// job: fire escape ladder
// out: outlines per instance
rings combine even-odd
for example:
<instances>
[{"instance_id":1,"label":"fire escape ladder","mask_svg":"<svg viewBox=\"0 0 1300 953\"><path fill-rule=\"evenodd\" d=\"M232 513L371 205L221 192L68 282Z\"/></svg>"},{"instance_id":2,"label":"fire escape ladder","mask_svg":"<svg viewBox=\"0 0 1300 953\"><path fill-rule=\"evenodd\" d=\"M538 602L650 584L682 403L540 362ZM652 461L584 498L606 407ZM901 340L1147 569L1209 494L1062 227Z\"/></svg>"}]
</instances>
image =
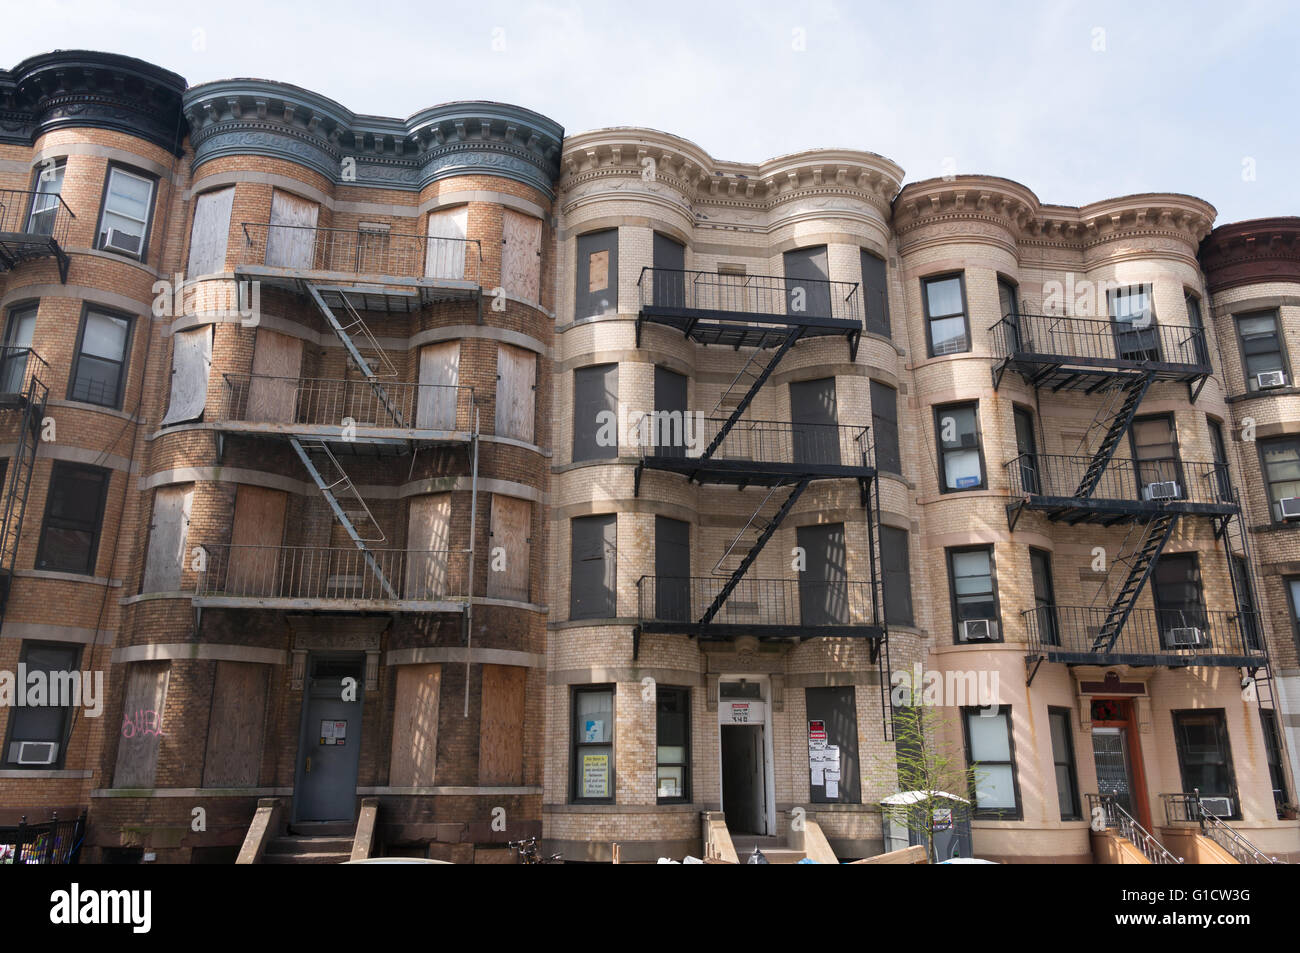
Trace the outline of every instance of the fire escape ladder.
<instances>
[{"instance_id":1,"label":"fire escape ladder","mask_svg":"<svg viewBox=\"0 0 1300 953\"><path fill-rule=\"evenodd\" d=\"M386 537L353 483L325 442L320 440L308 440L292 437L290 442L339 522L362 554L371 571L389 598L399 598L369 548L368 543L385 541ZM359 513L364 516L367 531L370 535L362 536L340 502L339 496L345 496L359 507ZM324 474L312 458L311 453L321 454L329 470L329 478Z\"/></svg>"},{"instance_id":2,"label":"fire escape ladder","mask_svg":"<svg viewBox=\"0 0 1300 953\"><path fill-rule=\"evenodd\" d=\"M393 402L380 382L380 378L397 376L396 368L344 291L330 288L322 288L310 283L303 283L330 327L343 345L350 360L365 379L399 428L405 426L400 411ZM335 312L336 308L344 314L342 318ZM326 301L326 294L333 300Z\"/></svg>"},{"instance_id":3,"label":"fire escape ladder","mask_svg":"<svg viewBox=\"0 0 1300 953\"><path fill-rule=\"evenodd\" d=\"M1119 557L1115 563L1127 562L1128 570L1124 583L1112 599L1105 619L1093 643L1092 652L1111 653L1143 588L1151 574L1158 558L1172 534L1178 519L1178 513L1162 512L1152 517L1146 524L1137 545L1131 555Z\"/></svg>"},{"instance_id":4,"label":"fire escape ladder","mask_svg":"<svg viewBox=\"0 0 1300 953\"><path fill-rule=\"evenodd\" d=\"M39 433L48 392L48 386L34 375L29 382L24 401L17 443L5 481L2 522L0 526L0 624L2 624L11 586L19 542L39 444Z\"/></svg>"},{"instance_id":5,"label":"fire escape ladder","mask_svg":"<svg viewBox=\"0 0 1300 953\"><path fill-rule=\"evenodd\" d=\"M747 409L758 391L770 376L777 365L802 335L804 328L797 326L791 328L782 343L763 367L759 370L758 351L750 356L740 372L728 387L715 409L715 413L726 403L729 395L747 382L749 387L736 403L729 416L699 459L706 460L711 458L731 430Z\"/></svg>"},{"instance_id":6,"label":"fire escape ladder","mask_svg":"<svg viewBox=\"0 0 1300 953\"><path fill-rule=\"evenodd\" d=\"M1114 407L1114 400L1108 400L1103 404L1089 429L1105 425L1105 433L1092 458L1074 494L1078 499L1091 496L1124 435L1128 431L1139 405L1150 385L1153 375L1148 371L1129 377L1117 391L1120 396L1118 407Z\"/></svg>"},{"instance_id":7,"label":"fire escape ladder","mask_svg":"<svg viewBox=\"0 0 1300 953\"><path fill-rule=\"evenodd\" d=\"M761 530L756 540L719 592L700 620L699 625L706 625L710 623L786 516L811 481L811 477L800 477L772 519L764 519L759 514L762 508L762 502L732 544L733 548L751 526L760 526ZM763 502L771 498L770 492Z\"/></svg>"}]
</instances>

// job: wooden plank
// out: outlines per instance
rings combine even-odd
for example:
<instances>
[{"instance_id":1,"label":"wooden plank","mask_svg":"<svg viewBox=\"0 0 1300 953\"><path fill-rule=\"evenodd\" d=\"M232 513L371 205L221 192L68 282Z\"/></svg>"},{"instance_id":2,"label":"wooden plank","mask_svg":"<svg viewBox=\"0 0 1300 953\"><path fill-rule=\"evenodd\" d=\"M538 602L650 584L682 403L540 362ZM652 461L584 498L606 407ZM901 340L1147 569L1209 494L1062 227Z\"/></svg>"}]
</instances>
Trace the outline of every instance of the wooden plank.
<instances>
[{"instance_id":1,"label":"wooden plank","mask_svg":"<svg viewBox=\"0 0 1300 953\"><path fill-rule=\"evenodd\" d=\"M176 333L173 337L173 347L171 385L168 409L161 423L165 425L197 419L202 416L206 403L212 356L214 326L208 325L203 327Z\"/></svg>"},{"instance_id":2,"label":"wooden plank","mask_svg":"<svg viewBox=\"0 0 1300 953\"><path fill-rule=\"evenodd\" d=\"M288 495L283 491L242 484L237 489L226 590L232 595L253 596L275 596L279 580L276 572L283 538Z\"/></svg>"},{"instance_id":3,"label":"wooden plank","mask_svg":"<svg viewBox=\"0 0 1300 953\"><path fill-rule=\"evenodd\" d=\"M435 784L441 668L439 664L398 666L397 674L389 785L397 787L430 786Z\"/></svg>"},{"instance_id":4,"label":"wooden plank","mask_svg":"<svg viewBox=\"0 0 1300 953\"><path fill-rule=\"evenodd\" d=\"M419 392L417 404L416 429L456 430L458 397L460 341L449 341L423 347L420 351L419 378Z\"/></svg>"},{"instance_id":5,"label":"wooden plank","mask_svg":"<svg viewBox=\"0 0 1300 953\"><path fill-rule=\"evenodd\" d=\"M205 275L223 273L226 269L226 257L235 187L203 193L196 199L189 254L188 273L189 278Z\"/></svg>"},{"instance_id":6,"label":"wooden plank","mask_svg":"<svg viewBox=\"0 0 1300 953\"><path fill-rule=\"evenodd\" d=\"M523 783L523 731L526 670L521 667L484 664L482 668L479 751L479 785L517 785Z\"/></svg>"},{"instance_id":7,"label":"wooden plank","mask_svg":"<svg viewBox=\"0 0 1300 953\"><path fill-rule=\"evenodd\" d=\"M145 573L141 592L176 591L180 589L182 573L186 554L186 543L193 496L193 484L181 486L163 486L155 491Z\"/></svg>"},{"instance_id":8,"label":"wooden plank","mask_svg":"<svg viewBox=\"0 0 1300 953\"><path fill-rule=\"evenodd\" d=\"M541 244L542 220L505 208L503 215L502 285L507 293L524 300L536 302L540 300Z\"/></svg>"},{"instance_id":9,"label":"wooden plank","mask_svg":"<svg viewBox=\"0 0 1300 953\"><path fill-rule=\"evenodd\" d=\"M593 293L607 289L609 285L609 250L600 250L590 254L588 270L588 293Z\"/></svg>"},{"instance_id":10,"label":"wooden plank","mask_svg":"<svg viewBox=\"0 0 1300 953\"><path fill-rule=\"evenodd\" d=\"M412 497L408 505L407 562L404 599L422 600L435 599L450 594L449 588L454 580L449 579L447 550L450 544L451 493L442 493Z\"/></svg>"},{"instance_id":11,"label":"wooden plank","mask_svg":"<svg viewBox=\"0 0 1300 953\"><path fill-rule=\"evenodd\" d=\"M316 203L281 190L274 189L268 230L265 265L276 267L309 269L314 266L316 229L319 207Z\"/></svg>"},{"instance_id":12,"label":"wooden plank","mask_svg":"<svg viewBox=\"0 0 1300 953\"><path fill-rule=\"evenodd\" d=\"M506 436L530 442L534 440L536 357L533 352L507 344L499 344L497 370L498 380L495 421L495 433L500 436Z\"/></svg>"},{"instance_id":13,"label":"wooden plank","mask_svg":"<svg viewBox=\"0 0 1300 953\"><path fill-rule=\"evenodd\" d=\"M114 778L114 788L149 788L154 787L160 743L168 728L163 717L170 664L166 661L134 663L129 665Z\"/></svg>"},{"instance_id":14,"label":"wooden plank","mask_svg":"<svg viewBox=\"0 0 1300 953\"><path fill-rule=\"evenodd\" d=\"M465 276L466 244L468 217L468 205L449 209L433 211L429 213L425 277L462 280Z\"/></svg>"},{"instance_id":15,"label":"wooden plank","mask_svg":"<svg viewBox=\"0 0 1300 953\"><path fill-rule=\"evenodd\" d=\"M254 356L245 417L250 421L287 423L296 420L296 396L303 354L303 345L300 339L264 328L259 328L256 333Z\"/></svg>"},{"instance_id":16,"label":"wooden plank","mask_svg":"<svg viewBox=\"0 0 1300 953\"><path fill-rule=\"evenodd\" d=\"M488 597L528 601L530 596L531 524L532 505L529 501L493 493L492 498L489 569L486 593Z\"/></svg>"},{"instance_id":17,"label":"wooden plank","mask_svg":"<svg viewBox=\"0 0 1300 953\"><path fill-rule=\"evenodd\" d=\"M923 864L928 863L926 848L920 845L916 845L891 852L851 862L853 864Z\"/></svg>"},{"instance_id":18,"label":"wooden plank","mask_svg":"<svg viewBox=\"0 0 1300 953\"><path fill-rule=\"evenodd\" d=\"M203 776L204 787L253 787L257 785L260 771L269 667L263 664L227 661L217 661Z\"/></svg>"}]
</instances>

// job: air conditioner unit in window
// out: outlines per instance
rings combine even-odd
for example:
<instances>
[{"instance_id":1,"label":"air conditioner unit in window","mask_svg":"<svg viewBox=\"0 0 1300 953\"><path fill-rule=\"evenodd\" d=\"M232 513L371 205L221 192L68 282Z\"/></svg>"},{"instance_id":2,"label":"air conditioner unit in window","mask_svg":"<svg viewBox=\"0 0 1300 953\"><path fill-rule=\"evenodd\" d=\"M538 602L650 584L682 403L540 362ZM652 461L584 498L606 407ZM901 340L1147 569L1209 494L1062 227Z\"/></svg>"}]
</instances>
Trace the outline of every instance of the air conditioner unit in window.
<instances>
[{"instance_id":1,"label":"air conditioner unit in window","mask_svg":"<svg viewBox=\"0 0 1300 953\"><path fill-rule=\"evenodd\" d=\"M108 228L104 246L108 250L118 251L134 255L139 255L141 244L141 236L132 234L118 228Z\"/></svg>"},{"instance_id":2,"label":"air conditioner unit in window","mask_svg":"<svg viewBox=\"0 0 1300 953\"><path fill-rule=\"evenodd\" d=\"M55 742L20 742L16 744L17 749L15 762L21 765L48 765L55 763L58 753L59 745Z\"/></svg>"},{"instance_id":3,"label":"air conditioner unit in window","mask_svg":"<svg viewBox=\"0 0 1300 953\"><path fill-rule=\"evenodd\" d=\"M1182 497L1180 485L1175 481L1161 481L1147 484L1143 490L1143 500L1148 501L1176 499Z\"/></svg>"},{"instance_id":4,"label":"air conditioner unit in window","mask_svg":"<svg viewBox=\"0 0 1300 953\"><path fill-rule=\"evenodd\" d=\"M1291 519L1300 518L1300 497L1292 497L1279 500L1279 505L1281 513L1283 519Z\"/></svg>"},{"instance_id":5,"label":"air conditioner unit in window","mask_svg":"<svg viewBox=\"0 0 1300 953\"><path fill-rule=\"evenodd\" d=\"M970 620L963 620L961 629L963 642L984 642L996 640L997 624L995 620L987 619L974 619Z\"/></svg>"},{"instance_id":6,"label":"air conditioner unit in window","mask_svg":"<svg viewBox=\"0 0 1300 953\"><path fill-rule=\"evenodd\" d=\"M1225 818L1230 817L1233 813L1233 806L1231 798L1225 797L1201 797L1201 804L1204 810L1210 814L1218 818Z\"/></svg>"},{"instance_id":7,"label":"air conditioner unit in window","mask_svg":"<svg viewBox=\"0 0 1300 953\"><path fill-rule=\"evenodd\" d=\"M1171 647L1188 647L1204 645L1208 641L1202 629L1195 627L1176 627L1168 630L1167 637Z\"/></svg>"},{"instance_id":8,"label":"air conditioner unit in window","mask_svg":"<svg viewBox=\"0 0 1300 953\"><path fill-rule=\"evenodd\" d=\"M962 433L960 436L960 446L963 448L973 448L977 447L977 435L974 433Z\"/></svg>"},{"instance_id":9,"label":"air conditioner unit in window","mask_svg":"<svg viewBox=\"0 0 1300 953\"><path fill-rule=\"evenodd\" d=\"M1287 382L1285 372L1281 370L1263 372L1256 374L1257 386L1261 389L1285 386Z\"/></svg>"}]
</instances>

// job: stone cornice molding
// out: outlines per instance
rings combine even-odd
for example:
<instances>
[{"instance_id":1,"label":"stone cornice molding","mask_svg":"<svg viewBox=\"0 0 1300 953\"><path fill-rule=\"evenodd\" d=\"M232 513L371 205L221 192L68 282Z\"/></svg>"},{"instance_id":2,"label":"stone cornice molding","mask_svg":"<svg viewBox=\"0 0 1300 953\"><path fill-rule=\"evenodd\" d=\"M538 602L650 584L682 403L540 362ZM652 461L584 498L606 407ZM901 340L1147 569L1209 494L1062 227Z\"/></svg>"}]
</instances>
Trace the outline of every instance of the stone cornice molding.
<instances>
[{"instance_id":1,"label":"stone cornice molding","mask_svg":"<svg viewBox=\"0 0 1300 953\"><path fill-rule=\"evenodd\" d=\"M1272 281L1287 281L1300 282L1300 217L1275 217L1228 224L1215 229L1202 243L1200 249L1200 262L1212 292L1247 284Z\"/></svg>"},{"instance_id":2,"label":"stone cornice molding","mask_svg":"<svg viewBox=\"0 0 1300 953\"><path fill-rule=\"evenodd\" d=\"M253 154L288 160L310 168L332 183L415 191L449 176L473 174L502 176L532 186L550 197L558 170L563 128L552 120L521 107L495 102L456 102L424 109L404 120L355 114L332 100L296 86L255 79L233 79L198 85L184 95L184 109L190 123L195 169L216 157ZM343 160L354 159L351 168Z\"/></svg>"},{"instance_id":3,"label":"stone cornice molding","mask_svg":"<svg viewBox=\"0 0 1300 953\"><path fill-rule=\"evenodd\" d=\"M186 130L180 104L186 81L177 74L132 57L91 51L53 51L26 59L11 70L0 70L0 143L32 145L40 135L62 128L92 127L112 130L141 138L180 156Z\"/></svg>"}]
</instances>

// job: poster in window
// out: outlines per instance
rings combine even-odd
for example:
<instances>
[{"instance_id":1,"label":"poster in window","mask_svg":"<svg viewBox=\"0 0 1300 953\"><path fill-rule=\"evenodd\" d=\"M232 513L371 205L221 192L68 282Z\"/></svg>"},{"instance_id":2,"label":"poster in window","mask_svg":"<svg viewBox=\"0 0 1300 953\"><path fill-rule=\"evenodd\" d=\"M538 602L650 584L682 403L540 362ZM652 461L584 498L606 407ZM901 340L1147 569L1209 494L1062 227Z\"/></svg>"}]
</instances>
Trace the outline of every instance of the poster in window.
<instances>
[{"instance_id":1,"label":"poster in window","mask_svg":"<svg viewBox=\"0 0 1300 953\"><path fill-rule=\"evenodd\" d=\"M604 741L604 720L587 719L584 725L584 742L589 743Z\"/></svg>"},{"instance_id":2,"label":"poster in window","mask_svg":"<svg viewBox=\"0 0 1300 953\"><path fill-rule=\"evenodd\" d=\"M609 754L584 754L583 759L582 782L582 798L609 798Z\"/></svg>"}]
</instances>

